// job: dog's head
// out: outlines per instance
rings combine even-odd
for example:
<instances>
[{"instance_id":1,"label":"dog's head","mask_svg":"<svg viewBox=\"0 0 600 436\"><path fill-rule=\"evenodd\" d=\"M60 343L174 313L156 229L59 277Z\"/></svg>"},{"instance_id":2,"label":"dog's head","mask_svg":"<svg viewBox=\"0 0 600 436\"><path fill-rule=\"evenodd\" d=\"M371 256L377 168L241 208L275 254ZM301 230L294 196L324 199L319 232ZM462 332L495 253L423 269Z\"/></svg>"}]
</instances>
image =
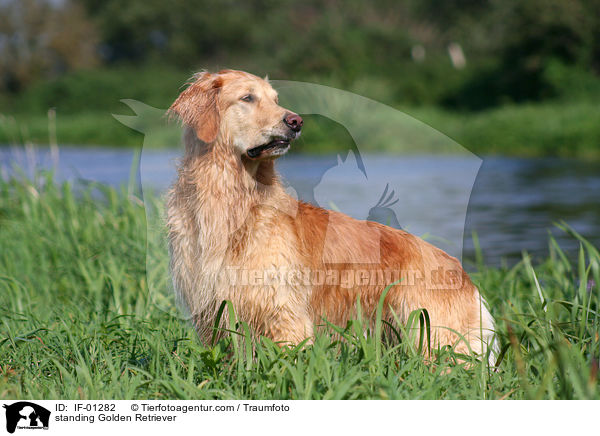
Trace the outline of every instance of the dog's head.
<instances>
[{"instance_id":1,"label":"dog's head","mask_svg":"<svg viewBox=\"0 0 600 436\"><path fill-rule=\"evenodd\" d=\"M245 157L255 160L278 157L288 151L291 141L299 137L303 121L300 116L279 106L277 93L267 81L245 72L229 70L224 70L217 73L202 72L195 75L188 88L178 97L168 111L179 116L183 122L194 130L198 139L208 144L218 141L233 145L236 152Z\"/></svg>"}]
</instances>

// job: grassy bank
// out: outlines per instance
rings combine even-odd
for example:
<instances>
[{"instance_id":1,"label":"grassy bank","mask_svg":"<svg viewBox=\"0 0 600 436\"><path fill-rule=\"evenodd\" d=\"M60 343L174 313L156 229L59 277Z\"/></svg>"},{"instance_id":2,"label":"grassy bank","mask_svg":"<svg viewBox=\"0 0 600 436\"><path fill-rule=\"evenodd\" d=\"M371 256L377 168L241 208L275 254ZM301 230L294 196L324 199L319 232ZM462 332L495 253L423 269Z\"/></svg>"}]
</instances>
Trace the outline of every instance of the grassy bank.
<instances>
[{"instance_id":1,"label":"grassy bank","mask_svg":"<svg viewBox=\"0 0 600 436\"><path fill-rule=\"evenodd\" d=\"M600 354L600 320L599 311L600 255L596 249L583 241L579 259L571 263L551 241L551 256L542 264L532 267L526 259L510 270L494 269L480 265L473 277L488 300L498 325L503 354L497 373L478 363L471 369L452 363L453 355L447 350L432 365L426 365L418 352L406 342L394 347L379 347L374 334L364 336L357 322L344 333L348 341L336 342L327 334L320 335L313 346L283 350L265 340L255 349L226 339L209 348L200 344L189 324L178 316L176 309L161 309L150 296L145 267L145 215L142 203L124 188L121 192L100 186L79 190L77 196L70 185L57 186L48 178L37 184L19 181L0 182L0 398L90 398L288 399L317 398L418 398L439 399L600 398L600 385L597 377Z\"/></svg>"},{"instance_id":2,"label":"grassy bank","mask_svg":"<svg viewBox=\"0 0 600 436\"><path fill-rule=\"evenodd\" d=\"M484 155L492 154L529 157L552 156L600 159L600 111L595 103L584 102L558 103L506 106L479 112L467 113L449 111L435 107L405 108L399 109L450 137L474 153ZM111 113L133 115L130 109L121 104L120 109L104 112L56 113L55 123L45 112L34 115L0 115L0 144L18 144L30 142L38 144L48 144L55 128L57 141L62 144L101 145L136 147L143 145L145 135L117 121ZM327 153L345 151L352 140L343 127L332 121L318 116L307 116L302 138L292 150L307 153ZM180 143L180 131L172 124L159 143L163 146L174 146ZM360 149L364 152L396 152L394 141L378 144L376 149Z\"/></svg>"}]
</instances>

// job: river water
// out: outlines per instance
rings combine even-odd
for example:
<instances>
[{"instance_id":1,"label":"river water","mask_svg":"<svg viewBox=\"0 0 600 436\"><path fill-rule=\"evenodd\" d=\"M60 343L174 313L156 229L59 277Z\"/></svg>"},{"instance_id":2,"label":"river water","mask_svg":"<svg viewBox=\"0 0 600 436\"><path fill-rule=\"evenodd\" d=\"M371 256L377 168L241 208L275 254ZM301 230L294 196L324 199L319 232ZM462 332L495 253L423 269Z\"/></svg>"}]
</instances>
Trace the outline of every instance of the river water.
<instances>
[{"instance_id":1,"label":"river water","mask_svg":"<svg viewBox=\"0 0 600 436\"><path fill-rule=\"evenodd\" d=\"M548 232L554 234L563 248L571 252L577 251L578 243L553 225L562 219L596 245L600 245L600 163L577 160L488 157L475 161L467 157L365 155L358 157L352 155L346 156L287 155L278 160L278 170L291 195L327 208L340 210L358 219L369 219L405 229L427 239L454 255L468 259L474 258L473 232L477 233L485 262L489 264L514 263L520 259L524 250L541 260L548 253ZM0 169L4 178L9 177L17 166L31 175L35 168L56 168L58 180L95 181L116 186L129 183L135 153L130 149L78 147L65 147L53 153L47 148L0 147ZM141 152L140 170L135 173L135 185L163 192L173 180L180 150L155 150Z\"/></svg>"}]
</instances>

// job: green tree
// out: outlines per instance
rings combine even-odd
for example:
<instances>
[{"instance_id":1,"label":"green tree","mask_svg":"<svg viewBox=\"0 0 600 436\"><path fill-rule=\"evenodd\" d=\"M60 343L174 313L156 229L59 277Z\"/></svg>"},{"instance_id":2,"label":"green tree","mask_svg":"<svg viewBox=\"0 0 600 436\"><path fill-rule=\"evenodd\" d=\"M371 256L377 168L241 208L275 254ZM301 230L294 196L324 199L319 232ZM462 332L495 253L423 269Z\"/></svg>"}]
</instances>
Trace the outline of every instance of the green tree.
<instances>
[{"instance_id":1,"label":"green tree","mask_svg":"<svg viewBox=\"0 0 600 436\"><path fill-rule=\"evenodd\" d=\"M66 1L56 4L41 0L7 0L0 3L0 88L17 91L37 79L55 76L66 71L88 67L96 65L96 34L94 28L88 20L81 5Z\"/></svg>"}]
</instances>

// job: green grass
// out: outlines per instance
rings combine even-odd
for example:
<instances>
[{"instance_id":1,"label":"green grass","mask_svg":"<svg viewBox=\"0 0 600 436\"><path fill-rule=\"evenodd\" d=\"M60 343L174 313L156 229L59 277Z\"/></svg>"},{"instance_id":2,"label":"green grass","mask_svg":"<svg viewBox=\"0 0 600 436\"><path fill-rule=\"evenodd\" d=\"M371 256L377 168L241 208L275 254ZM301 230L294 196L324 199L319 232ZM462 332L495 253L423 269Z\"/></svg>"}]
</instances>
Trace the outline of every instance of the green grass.
<instances>
[{"instance_id":1,"label":"green grass","mask_svg":"<svg viewBox=\"0 0 600 436\"><path fill-rule=\"evenodd\" d=\"M600 97L600 80L589 71L554 63L548 65L546 78L556 91L554 98L537 103L508 104L474 112L459 111L444 104L448 97L463 88L483 102L493 97L484 89L469 87L469 78L477 78L482 73L478 66L472 65L473 69L460 71L452 68L445 57L426 65L408 64L402 67L402 77L384 77L375 74L359 75L353 80L344 80L334 75L287 75L279 73L278 77L322 84L353 92L397 108L449 136L472 152L482 155L494 154L531 157L536 156L578 157L600 159L600 113L597 102ZM52 79L36 81L16 95L0 91L0 144L23 143L47 144L53 140L53 127L59 144L96 145L139 147L144 141L143 135L114 119L111 114L135 115L122 99L135 100L160 110L140 109L146 129L161 127L159 116L176 98L193 71L151 64L143 66L121 66L71 72ZM329 153L346 151L352 140L345 128L330 120L317 116L307 116L301 139L291 150L312 153ZM380 140L369 134L369 144L360 144L362 152L398 152L403 140L413 142L414 130L395 138L390 134ZM172 127L153 139L155 146L177 146L180 142L180 132ZM333 93L326 98L330 107L349 105L347 97ZM48 112L50 108L56 115L56 120L49 123ZM389 125L398 127L398 119L390 119ZM428 143L418 143L413 146L420 149ZM290 105L307 103L302 99ZM282 88L282 102L287 92ZM360 100L351 100L351 104L358 104ZM378 120L389 114L381 113Z\"/></svg>"},{"instance_id":2,"label":"green grass","mask_svg":"<svg viewBox=\"0 0 600 436\"><path fill-rule=\"evenodd\" d=\"M507 106L474 113L454 112L434 107L400 108L406 113L445 134L473 152L482 155L493 154L528 157L551 156L600 159L600 111L595 103L585 102L555 103ZM129 115L134 114L123 103L119 108L105 112L56 113L56 134L59 144L104 145L134 147L142 145L145 136L114 119L111 113ZM351 144L352 139L343 127L332 121L319 116L307 116L301 141L293 150L310 153L328 153L344 151ZM46 112L37 114L17 115L0 114L0 144L32 142L38 144L47 144L49 140L49 120ZM165 129L159 143L163 146L176 146L181 142L178 128ZM371 149L360 148L364 152L395 152L399 146L388 139Z\"/></svg>"},{"instance_id":3,"label":"green grass","mask_svg":"<svg viewBox=\"0 0 600 436\"><path fill-rule=\"evenodd\" d=\"M521 399L525 398L600 399L600 387L597 376L600 357L599 311L600 256L596 248L582 240L579 257L570 261L551 239L550 256L543 264L532 266L527 259L510 269L487 268L480 261L472 278L480 287L496 317L503 353L498 372L476 362L469 370L464 364L452 362L455 356L446 349L428 365L408 340L396 346L381 345L377 330L366 335L358 321L340 332L346 339L340 342L333 333L321 333L311 346L283 349L264 339L253 348L249 340L225 338L213 346L202 346L190 325L173 309L162 310L150 295L145 268L146 232L144 206L130 189L118 191L102 186L75 187L55 184L48 175L33 183L17 178L0 184L0 398L139 399L143 398L234 399L369 399L373 398L408 399Z\"/></svg>"},{"instance_id":4,"label":"green grass","mask_svg":"<svg viewBox=\"0 0 600 436\"><path fill-rule=\"evenodd\" d=\"M421 120L457 141L474 153L530 157L551 156L563 157L600 158L600 111L596 103L586 102L555 102L550 103L511 105L474 113L452 113L435 108L407 109L407 113Z\"/></svg>"}]
</instances>

